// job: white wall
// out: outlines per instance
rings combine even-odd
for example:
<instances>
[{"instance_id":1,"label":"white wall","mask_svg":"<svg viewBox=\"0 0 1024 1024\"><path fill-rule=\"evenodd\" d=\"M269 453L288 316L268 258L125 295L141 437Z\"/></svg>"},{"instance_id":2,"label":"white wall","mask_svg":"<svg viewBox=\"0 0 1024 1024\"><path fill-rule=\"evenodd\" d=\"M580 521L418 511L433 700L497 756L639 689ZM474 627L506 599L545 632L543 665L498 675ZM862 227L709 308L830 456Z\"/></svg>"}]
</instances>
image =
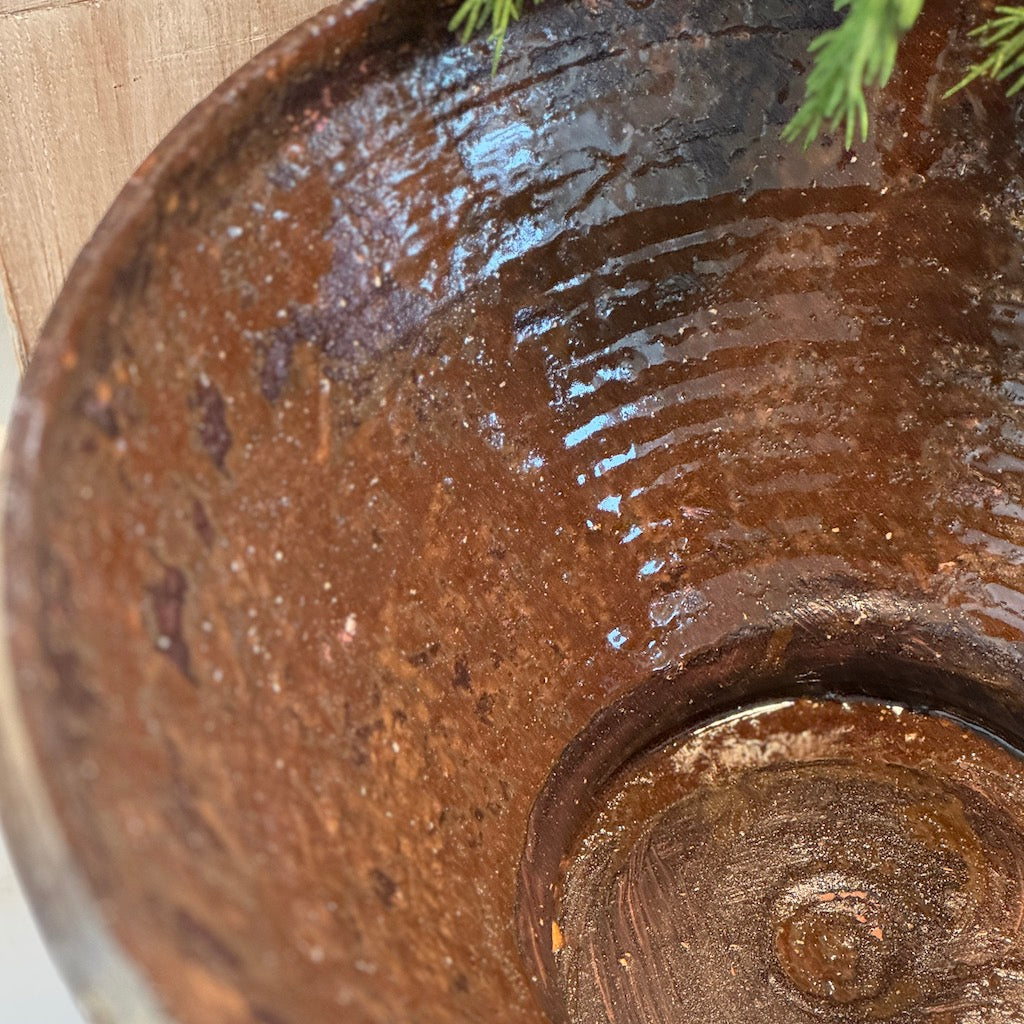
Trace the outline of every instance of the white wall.
<instances>
[{"instance_id":1,"label":"white wall","mask_svg":"<svg viewBox=\"0 0 1024 1024\"><path fill-rule=\"evenodd\" d=\"M82 1020L47 953L16 876L0 831L0 1020L5 1024L81 1024ZM3 298L0 293L0 441L11 412L19 376L13 330Z\"/></svg>"}]
</instances>

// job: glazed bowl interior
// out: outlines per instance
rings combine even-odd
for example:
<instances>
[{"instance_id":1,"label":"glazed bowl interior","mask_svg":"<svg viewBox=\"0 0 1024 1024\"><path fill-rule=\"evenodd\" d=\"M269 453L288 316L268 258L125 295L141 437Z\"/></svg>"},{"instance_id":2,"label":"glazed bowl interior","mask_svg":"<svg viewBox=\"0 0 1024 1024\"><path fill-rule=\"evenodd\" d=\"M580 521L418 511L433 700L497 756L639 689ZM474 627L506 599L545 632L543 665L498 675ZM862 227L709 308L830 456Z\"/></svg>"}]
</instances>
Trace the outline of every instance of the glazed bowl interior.
<instances>
[{"instance_id":1,"label":"glazed bowl interior","mask_svg":"<svg viewBox=\"0 0 1024 1024\"><path fill-rule=\"evenodd\" d=\"M356 0L325 12L258 58L188 118L137 174L80 260L49 322L20 399L8 455L4 818L64 967L98 1022L557 1022L567 1014L552 964L552 877L575 829L559 779L585 802L597 780L571 774L587 755L606 773L704 715L780 694L843 692L939 707L1019 741L1021 594L1020 195L1018 127L997 90L939 103L945 65L965 58L969 13L937 0L902 51L899 76L873 107L873 139L849 153L829 137L805 150L780 143L810 39L835 20L828 3L545 3L515 28L495 77L485 45L463 50L446 31L447 10L401 0Z\"/></svg>"}]
</instances>

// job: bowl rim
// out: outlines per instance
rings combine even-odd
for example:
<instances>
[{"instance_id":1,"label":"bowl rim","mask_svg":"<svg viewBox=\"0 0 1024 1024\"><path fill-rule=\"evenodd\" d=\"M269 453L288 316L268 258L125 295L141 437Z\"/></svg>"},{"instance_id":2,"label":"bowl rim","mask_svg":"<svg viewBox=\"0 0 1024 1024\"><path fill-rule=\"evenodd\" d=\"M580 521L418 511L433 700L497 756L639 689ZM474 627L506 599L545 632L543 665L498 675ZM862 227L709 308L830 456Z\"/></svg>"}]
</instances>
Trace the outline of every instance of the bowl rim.
<instances>
[{"instance_id":1,"label":"bowl rim","mask_svg":"<svg viewBox=\"0 0 1024 1024\"><path fill-rule=\"evenodd\" d=\"M14 865L53 962L79 1008L93 1024L174 1024L155 986L121 944L70 850L43 768L45 758L32 737L23 712L23 693L38 688L48 672L31 625L39 607L35 562L32 499L41 482L40 453L51 412L91 330L117 284L118 271L143 240L146 227L162 214L158 204L173 192L175 183L201 162L209 165L226 152L233 136L256 127L268 101L351 54L388 12L390 0L339 0L295 26L239 68L194 107L170 131L132 174L76 259L42 330L16 397L0 468L3 520L0 530L0 564L3 574L0 602L0 823Z\"/></svg>"}]
</instances>

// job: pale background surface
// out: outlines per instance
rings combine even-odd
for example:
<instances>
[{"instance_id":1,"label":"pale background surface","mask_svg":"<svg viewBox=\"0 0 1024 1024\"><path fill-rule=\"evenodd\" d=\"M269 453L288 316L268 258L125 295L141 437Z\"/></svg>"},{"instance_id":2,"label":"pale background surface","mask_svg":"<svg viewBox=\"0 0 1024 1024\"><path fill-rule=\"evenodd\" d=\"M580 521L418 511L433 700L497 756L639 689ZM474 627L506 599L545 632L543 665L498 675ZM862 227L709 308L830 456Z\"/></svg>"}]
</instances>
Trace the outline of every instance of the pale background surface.
<instances>
[{"instance_id":1,"label":"pale background surface","mask_svg":"<svg viewBox=\"0 0 1024 1024\"><path fill-rule=\"evenodd\" d=\"M0 435L10 413L19 372L74 259L127 178L163 135L196 103L238 66L295 24L327 5L327 0L0 0ZM80 1019L42 944L0 837L0 1019L5 1024L80 1024Z\"/></svg>"},{"instance_id":2,"label":"pale background surface","mask_svg":"<svg viewBox=\"0 0 1024 1024\"><path fill-rule=\"evenodd\" d=\"M12 866L0 830L0 1020L5 1024L81 1024L82 1020L48 956ZM19 376L19 369L15 356L13 325L0 302L0 442L9 417Z\"/></svg>"},{"instance_id":3,"label":"pale background surface","mask_svg":"<svg viewBox=\"0 0 1024 1024\"><path fill-rule=\"evenodd\" d=\"M0 0L0 287L5 288L20 361L24 361L76 255L132 171L183 114L241 64L295 24L327 5L327 0Z\"/></svg>"},{"instance_id":4,"label":"pale background surface","mask_svg":"<svg viewBox=\"0 0 1024 1024\"><path fill-rule=\"evenodd\" d=\"M6 1024L82 1024L82 1020L46 952L12 868L0 835L0 989L3 993L3 1018Z\"/></svg>"}]
</instances>

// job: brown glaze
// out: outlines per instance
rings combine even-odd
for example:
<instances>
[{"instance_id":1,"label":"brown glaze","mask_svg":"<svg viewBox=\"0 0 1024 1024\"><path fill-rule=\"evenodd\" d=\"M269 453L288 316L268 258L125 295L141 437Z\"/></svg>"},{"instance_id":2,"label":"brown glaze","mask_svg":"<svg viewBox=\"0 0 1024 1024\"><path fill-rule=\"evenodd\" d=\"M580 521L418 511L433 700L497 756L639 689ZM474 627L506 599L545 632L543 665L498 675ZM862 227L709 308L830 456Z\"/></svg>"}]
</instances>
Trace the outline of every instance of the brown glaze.
<instances>
[{"instance_id":1,"label":"brown glaze","mask_svg":"<svg viewBox=\"0 0 1024 1024\"><path fill-rule=\"evenodd\" d=\"M779 143L809 39L834 18L827 3L546 3L516 27L496 78L483 43L469 55L445 32L446 10L411 0L362 0L327 11L257 60L190 117L140 170L83 256L49 322L20 399L9 450L5 601L12 681L2 691L5 819L62 961L101 1021L224 1024L565 1021L551 938L560 863L605 780L638 752L705 716L753 699L835 689L945 708L1020 740L1024 563L1020 139L1013 109L981 84L951 103L938 99L963 63L975 8L934 0L901 54L901 75L875 107L876 141L850 155L828 141L804 153Z\"/></svg>"},{"instance_id":2,"label":"brown glaze","mask_svg":"<svg viewBox=\"0 0 1024 1024\"><path fill-rule=\"evenodd\" d=\"M636 761L613 782L566 871L559 926L558 962L571 1020L645 1024L716 1019L784 1024L799 1021L959 1021L979 1009L990 1022L1018 1021L1024 1004L1024 776L1018 756L953 722L883 705L803 700L764 707L717 721Z\"/></svg>"}]
</instances>

